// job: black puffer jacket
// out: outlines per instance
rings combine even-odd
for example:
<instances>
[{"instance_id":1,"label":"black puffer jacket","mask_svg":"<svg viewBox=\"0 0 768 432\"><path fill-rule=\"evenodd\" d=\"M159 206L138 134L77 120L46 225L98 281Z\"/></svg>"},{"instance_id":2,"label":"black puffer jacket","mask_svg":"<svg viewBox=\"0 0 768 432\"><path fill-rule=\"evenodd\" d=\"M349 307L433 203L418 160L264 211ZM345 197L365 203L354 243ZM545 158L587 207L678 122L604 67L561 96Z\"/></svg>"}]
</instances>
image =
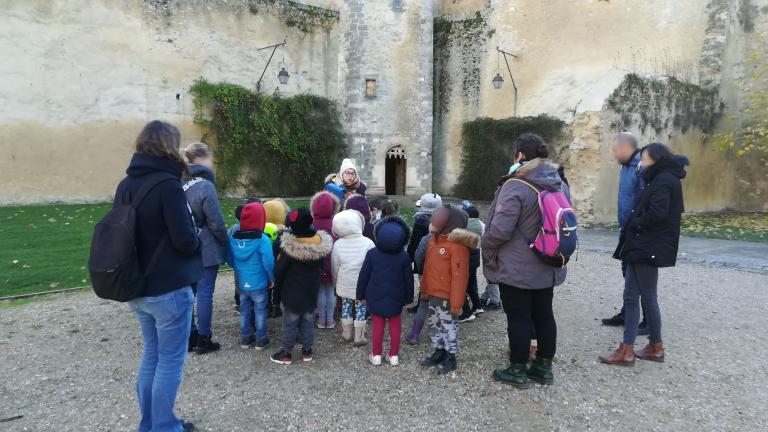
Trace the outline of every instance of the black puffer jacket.
<instances>
[{"instance_id":1,"label":"black puffer jacket","mask_svg":"<svg viewBox=\"0 0 768 432\"><path fill-rule=\"evenodd\" d=\"M686 176L685 167L688 163L688 159L683 156L663 160L647 168L642 175L646 185L640 195L626 228L622 233L619 244L613 257L635 263L646 263L658 267L670 267L675 265L677 257L681 223L681 216L684 211L683 196L681 181Z\"/></svg>"},{"instance_id":2,"label":"black puffer jacket","mask_svg":"<svg viewBox=\"0 0 768 432\"><path fill-rule=\"evenodd\" d=\"M275 265L275 274L277 295L286 309L296 314L303 314L314 310L317 306L320 277L324 262L324 258L332 252L333 242L331 236L320 230L314 237L297 237L289 231L283 233L279 239L279 251Z\"/></svg>"},{"instance_id":3,"label":"black puffer jacket","mask_svg":"<svg viewBox=\"0 0 768 432\"><path fill-rule=\"evenodd\" d=\"M169 159L136 153L133 157L127 170L127 176L118 186L115 195L115 204L129 202L150 175L159 172L167 173L180 180L170 180L160 183L149 192L137 209L137 250L142 266L146 270L156 250L158 255L153 268L148 272L145 297L158 296L195 283L202 279L201 243L192 219L185 194L180 181L183 172L177 163Z\"/></svg>"}]
</instances>

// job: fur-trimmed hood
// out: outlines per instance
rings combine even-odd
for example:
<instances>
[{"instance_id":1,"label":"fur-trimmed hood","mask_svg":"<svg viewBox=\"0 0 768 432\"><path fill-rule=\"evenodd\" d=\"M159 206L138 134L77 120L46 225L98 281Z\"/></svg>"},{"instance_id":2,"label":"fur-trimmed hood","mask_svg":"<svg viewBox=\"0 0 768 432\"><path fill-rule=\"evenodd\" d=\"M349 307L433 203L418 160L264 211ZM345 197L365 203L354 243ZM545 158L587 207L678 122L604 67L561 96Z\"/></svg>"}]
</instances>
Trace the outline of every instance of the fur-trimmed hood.
<instances>
[{"instance_id":1,"label":"fur-trimmed hood","mask_svg":"<svg viewBox=\"0 0 768 432\"><path fill-rule=\"evenodd\" d=\"M465 245L471 249L478 249L480 245L480 237L479 235L468 230L463 228L456 228L448 234L447 239L453 242Z\"/></svg>"},{"instance_id":2,"label":"fur-trimmed hood","mask_svg":"<svg viewBox=\"0 0 768 432\"><path fill-rule=\"evenodd\" d=\"M333 246L333 241L331 237L323 231L318 231L314 237L298 238L290 232L283 233L280 237L280 247L288 256L297 260L305 262L319 260L331 253Z\"/></svg>"}]
</instances>

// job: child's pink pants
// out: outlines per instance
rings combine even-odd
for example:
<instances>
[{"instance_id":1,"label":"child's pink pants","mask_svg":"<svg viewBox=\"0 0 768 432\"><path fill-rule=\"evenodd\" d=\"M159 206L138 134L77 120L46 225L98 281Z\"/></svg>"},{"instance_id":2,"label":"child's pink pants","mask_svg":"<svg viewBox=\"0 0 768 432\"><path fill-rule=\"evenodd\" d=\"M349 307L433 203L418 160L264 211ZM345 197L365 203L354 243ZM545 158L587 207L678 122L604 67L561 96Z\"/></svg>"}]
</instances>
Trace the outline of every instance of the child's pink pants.
<instances>
[{"instance_id":1,"label":"child's pink pants","mask_svg":"<svg viewBox=\"0 0 768 432\"><path fill-rule=\"evenodd\" d=\"M400 340L401 334L401 319L400 315L389 317L384 317L376 315L372 315L372 355L382 355L383 349L383 341L384 337L385 323L389 320L390 347L389 354L391 356L399 355Z\"/></svg>"}]
</instances>

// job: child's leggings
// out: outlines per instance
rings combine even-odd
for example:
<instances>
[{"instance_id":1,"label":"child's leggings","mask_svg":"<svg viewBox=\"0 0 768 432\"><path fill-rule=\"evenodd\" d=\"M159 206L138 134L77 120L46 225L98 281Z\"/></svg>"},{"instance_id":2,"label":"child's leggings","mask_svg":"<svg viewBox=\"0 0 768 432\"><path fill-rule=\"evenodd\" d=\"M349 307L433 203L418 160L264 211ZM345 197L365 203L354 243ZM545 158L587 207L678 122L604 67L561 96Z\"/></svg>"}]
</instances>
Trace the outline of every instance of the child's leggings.
<instances>
[{"instance_id":1,"label":"child's leggings","mask_svg":"<svg viewBox=\"0 0 768 432\"><path fill-rule=\"evenodd\" d=\"M365 303L357 304L356 306L356 301L352 299L343 298L342 303L342 307L341 316L342 320L350 320L354 319L354 321L366 321L366 307Z\"/></svg>"},{"instance_id":2,"label":"child's leggings","mask_svg":"<svg viewBox=\"0 0 768 432\"><path fill-rule=\"evenodd\" d=\"M385 327L387 320L389 323L390 345L389 356L395 356L399 355L399 351L401 332L401 319L400 315L389 317L384 317L376 315L372 315L372 355L382 355L383 349L383 343Z\"/></svg>"}]
</instances>

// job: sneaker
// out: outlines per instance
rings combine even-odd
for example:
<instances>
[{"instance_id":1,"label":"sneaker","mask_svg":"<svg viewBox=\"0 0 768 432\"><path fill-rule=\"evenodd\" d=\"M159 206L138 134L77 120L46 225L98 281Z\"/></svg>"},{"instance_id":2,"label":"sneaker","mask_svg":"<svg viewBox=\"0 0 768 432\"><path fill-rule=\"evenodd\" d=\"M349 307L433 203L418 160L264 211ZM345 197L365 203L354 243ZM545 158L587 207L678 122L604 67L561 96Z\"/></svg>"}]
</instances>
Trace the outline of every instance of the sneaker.
<instances>
[{"instance_id":1,"label":"sneaker","mask_svg":"<svg viewBox=\"0 0 768 432\"><path fill-rule=\"evenodd\" d=\"M257 341L255 345L254 346L255 349L259 351L263 350L269 347L271 343L269 339L268 338L260 341Z\"/></svg>"},{"instance_id":2,"label":"sneaker","mask_svg":"<svg viewBox=\"0 0 768 432\"><path fill-rule=\"evenodd\" d=\"M241 345L240 343L241 348L246 349L247 349L253 346L256 342L255 337L251 336L249 337L243 337L241 340Z\"/></svg>"},{"instance_id":3,"label":"sneaker","mask_svg":"<svg viewBox=\"0 0 768 432\"><path fill-rule=\"evenodd\" d=\"M609 318L603 319L602 320L602 324L606 326L623 326L624 324L624 317L625 316L620 313L619 313Z\"/></svg>"},{"instance_id":4,"label":"sneaker","mask_svg":"<svg viewBox=\"0 0 768 432\"><path fill-rule=\"evenodd\" d=\"M497 311L501 309L501 305L499 303L495 303L490 301L489 300L485 306L484 305L484 310L491 311Z\"/></svg>"},{"instance_id":5,"label":"sneaker","mask_svg":"<svg viewBox=\"0 0 768 432\"><path fill-rule=\"evenodd\" d=\"M448 354L441 363L437 365L437 374L446 374L455 371L457 368L457 362L455 354Z\"/></svg>"},{"instance_id":6,"label":"sneaker","mask_svg":"<svg viewBox=\"0 0 768 432\"><path fill-rule=\"evenodd\" d=\"M482 308L478 308L473 312L476 316L484 313L486 311Z\"/></svg>"},{"instance_id":7,"label":"sneaker","mask_svg":"<svg viewBox=\"0 0 768 432\"><path fill-rule=\"evenodd\" d=\"M320 329L326 329L328 328L326 322L322 321L318 321L316 325L317 328Z\"/></svg>"},{"instance_id":8,"label":"sneaker","mask_svg":"<svg viewBox=\"0 0 768 432\"><path fill-rule=\"evenodd\" d=\"M305 362L311 362L313 359L313 352L311 348L310 349L306 349L302 348L302 360Z\"/></svg>"},{"instance_id":9,"label":"sneaker","mask_svg":"<svg viewBox=\"0 0 768 432\"><path fill-rule=\"evenodd\" d=\"M188 352L194 352L196 348L199 335L197 330L190 331L190 335L188 343Z\"/></svg>"},{"instance_id":10,"label":"sneaker","mask_svg":"<svg viewBox=\"0 0 768 432\"><path fill-rule=\"evenodd\" d=\"M327 322L326 323L326 329L335 329L336 327L336 322L334 321L329 321Z\"/></svg>"},{"instance_id":11,"label":"sneaker","mask_svg":"<svg viewBox=\"0 0 768 432\"><path fill-rule=\"evenodd\" d=\"M386 357L386 361L392 366L398 366L399 364L399 356L397 355L392 356L388 355Z\"/></svg>"},{"instance_id":12,"label":"sneaker","mask_svg":"<svg viewBox=\"0 0 768 432\"><path fill-rule=\"evenodd\" d=\"M382 363L382 359L381 355L376 355L370 354L369 357L369 361L372 365L376 366L380 366Z\"/></svg>"},{"instance_id":13,"label":"sneaker","mask_svg":"<svg viewBox=\"0 0 768 432\"><path fill-rule=\"evenodd\" d=\"M470 312L471 313L466 314L462 313L459 317L459 322L461 323L470 322L476 319L476 315Z\"/></svg>"},{"instance_id":14,"label":"sneaker","mask_svg":"<svg viewBox=\"0 0 768 432\"><path fill-rule=\"evenodd\" d=\"M236 314L239 314L240 312L240 306L239 304L235 304L234 307L234 312L235 310Z\"/></svg>"},{"instance_id":15,"label":"sneaker","mask_svg":"<svg viewBox=\"0 0 768 432\"><path fill-rule=\"evenodd\" d=\"M284 365L288 365L292 364L292 354L285 351L281 350L270 356L270 360L275 363Z\"/></svg>"},{"instance_id":16,"label":"sneaker","mask_svg":"<svg viewBox=\"0 0 768 432\"><path fill-rule=\"evenodd\" d=\"M220 349L220 344L216 342L212 341L211 336L198 336L196 351L197 354L201 355L217 351Z\"/></svg>"}]
</instances>

